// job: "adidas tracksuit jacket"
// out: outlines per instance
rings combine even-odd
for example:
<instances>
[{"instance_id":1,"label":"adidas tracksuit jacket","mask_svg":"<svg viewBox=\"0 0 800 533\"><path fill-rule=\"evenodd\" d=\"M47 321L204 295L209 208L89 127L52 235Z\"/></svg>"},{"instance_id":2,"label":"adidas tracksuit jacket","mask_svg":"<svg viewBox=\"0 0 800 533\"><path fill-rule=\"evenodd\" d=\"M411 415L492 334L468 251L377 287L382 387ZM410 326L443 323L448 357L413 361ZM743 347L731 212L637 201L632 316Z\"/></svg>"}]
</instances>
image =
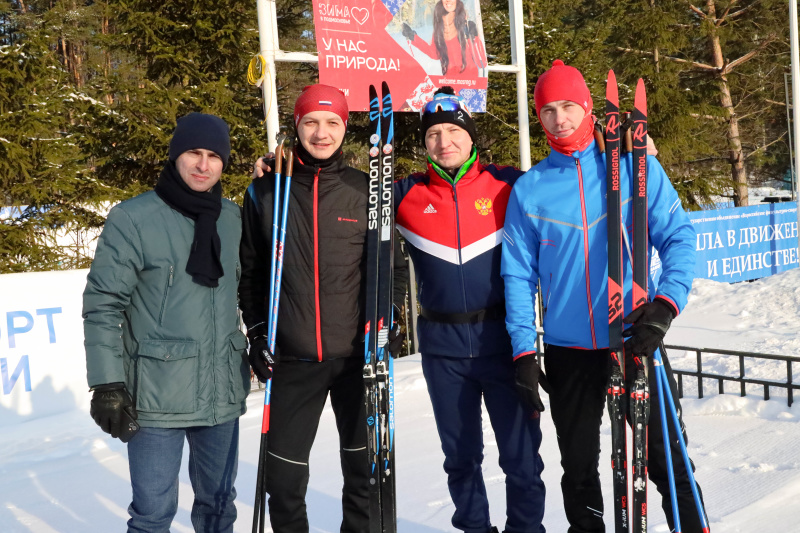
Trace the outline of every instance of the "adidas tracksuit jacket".
<instances>
[{"instance_id":1,"label":"adidas tracksuit jacket","mask_svg":"<svg viewBox=\"0 0 800 533\"><path fill-rule=\"evenodd\" d=\"M429 164L426 173L414 174L395 183L396 226L404 238L415 267L421 313L418 323L418 334L423 368L444 453L449 490L456 508L451 522L456 529L471 533L488 533L490 528L488 502L481 470L483 455L483 430L481 422L481 400L485 402L499 449L500 465L506 475L507 502L505 532L543 532L544 488L540 475L543 465L538 453L541 437L538 415L523 408L515 390L511 346L504 322L504 294L500 268L502 236L506 207L512 186L521 172L510 167L484 166L477 159L455 183Z\"/></svg>"}]
</instances>

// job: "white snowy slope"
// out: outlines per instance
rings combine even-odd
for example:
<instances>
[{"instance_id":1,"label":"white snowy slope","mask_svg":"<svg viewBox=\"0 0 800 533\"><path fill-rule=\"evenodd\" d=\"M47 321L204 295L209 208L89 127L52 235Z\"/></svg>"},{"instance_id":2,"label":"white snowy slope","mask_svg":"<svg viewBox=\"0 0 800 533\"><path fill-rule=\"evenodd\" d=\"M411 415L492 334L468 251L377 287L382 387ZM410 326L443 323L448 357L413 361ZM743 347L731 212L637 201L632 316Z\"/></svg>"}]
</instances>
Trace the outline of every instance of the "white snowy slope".
<instances>
[{"instance_id":1,"label":"white snowy slope","mask_svg":"<svg viewBox=\"0 0 800 533\"><path fill-rule=\"evenodd\" d=\"M687 384L687 397L681 401L691 442L689 447L706 500L712 531L728 533L800 533L800 427L798 406L787 407L784 393L772 392L773 400L763 402L761 388L753 388L744 399L736 394L717 395L715 382L705 383L706 398L699 400L688 395L697 388ZM101 532L124 531L130 494L125 445L101 433L84 410L6 427L0 435L0 532ZM798 310L800 306L800 269L754 282L729 285L697 279L687 309L675 321L666 341L671 344L746 350L792 355L798 354ZM453 532L449 519L453 511L441 465L443 460L418 356L396 361L398 531L405 533ZM337 443L332 411L325 410L312 456L308 504L312 532L338 532L340 516L340 485ZM263 394L255 389L249 400L249 411L241 420L241 438L237 532L250 532ZM560 468L553 426L547 411L542 418L544 438L541 450L546 466L544 477L548 490L545 524L549 532L563 532L567 530L559 489ZM497 452L488 418L484 420L486 451L484 473L491 501L493 522L502 529L504 522L504 477L497 464ZM173 532L190 532L191 489L185 466L181 477L180 510L173 527ZM668 532L656 491L650 485L650 532ZM601 468L607 504L610 500L609 429L604 424ZM738 361L707 355L707 371L738 373ZM765 379L786 379L785 364L757 364L752 371ZM672 353L670 358L676 368L694 368L694 354ZM614 517L607 513L605 522L610 528ZM794 368L795 380L800 380L800 369Z\"/></svg>"}]
</instances>

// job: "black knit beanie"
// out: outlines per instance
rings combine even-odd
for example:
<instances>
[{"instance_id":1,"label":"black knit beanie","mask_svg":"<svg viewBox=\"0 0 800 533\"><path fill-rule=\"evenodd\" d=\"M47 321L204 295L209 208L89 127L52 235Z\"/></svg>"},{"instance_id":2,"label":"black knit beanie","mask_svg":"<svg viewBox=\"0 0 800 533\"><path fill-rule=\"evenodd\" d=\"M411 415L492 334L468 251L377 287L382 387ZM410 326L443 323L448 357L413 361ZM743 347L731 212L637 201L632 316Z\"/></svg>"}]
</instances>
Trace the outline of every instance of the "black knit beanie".
<instances>
[{"instance_id":1,"label":"black knit beanie","mask_svg":"<svg viewBox=\"0 0 800 533\"><path fill-rule=\"evenodd\" d=\"M473 143L476 143L476 126L463 99L459 96L455 95L454 89L449 86L443 86L434 93L433 99L424 106L421 112L421 128L423 143L428 129L433 125L445 123L450 123L458 126L466 130L470 136ZM443 100L447 100L456 105L441 105ZM458 109L446 109L449 107L458 107Z\"/></svg>"},{"instance_id":2,"label":"black knit beanie","mask_svg":"<svg viewBox=\"0 0 800 533\"><path fill-rule=\"evenodd\" d=\"M231 149L228 124L222 119L213 115L193 112L178 119L169 147L169 159L174 162L183 153L189 150L201 148L215 152L223 161L223 169L227 168Z\"/></svg>"}]
</instances>

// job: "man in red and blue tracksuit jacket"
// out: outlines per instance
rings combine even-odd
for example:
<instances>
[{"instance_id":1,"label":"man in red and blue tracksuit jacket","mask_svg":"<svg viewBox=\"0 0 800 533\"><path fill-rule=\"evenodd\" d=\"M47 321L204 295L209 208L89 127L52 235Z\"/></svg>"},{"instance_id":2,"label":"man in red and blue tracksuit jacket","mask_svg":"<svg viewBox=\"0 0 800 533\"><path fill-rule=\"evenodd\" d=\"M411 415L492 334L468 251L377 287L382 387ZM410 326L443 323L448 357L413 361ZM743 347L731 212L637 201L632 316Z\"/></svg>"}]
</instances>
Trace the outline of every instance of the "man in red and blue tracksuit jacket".
<instances>
[{"instance_id":1,"label":"man in red and blue tracksuit jacket","mask_svg":"<svg viewBox=\"0 0 800 533\"><path fill-rule=\"evenodd\" d=\"M552 149L550 155L517 180L508 203L502 258L507 314L506 321L517 361L536 354L535 301L538 284L541 288L544 336L544 361L552 416L556 430L564 473L561 484L570 533L604 533L603 504L599 473L600 429L610 368L608 322L608 237L606 217L606 162L593 137L591 96L580 72L558 60L538 79L534 94L536 109ZM652 355L673 319L686 304L694 274L696 234L667 175L654 157L647 157L649 254L656 248L664 268L653 298L623 319L631 325L625 354ZM662 496L662 504L670 529L674 530L665 453L652 357L647 357L650 368L649 476ZM675 472L680 515L683 533L701 533L702 528L690 489L688 476L673 428L670 424L672 462ZM629 233L632 225L631 193L633 160L629 154L621 160L620 181L623 220ZM632 270L627 254L623 254L625 309L632 309ZM630 390L636 373L633 357L626 357L626 390ZM674 400L680 414L674 379L666 355L662 354ZM532 376L528 383L535 388L537 376Z\"/></svg>"},{"instance_id":2,"label":"man in red and blue tracksuit jacket","mask_svg":"<svg viewBox=\"0 0 800 533\"><path fill-rule=\"evenodd\" d=\"M498 532L490 523L488 501L481 469L484 443L480 401L485 403L498 446L500 466L505 474L507 509L506 533L543 533L545 488L540 476L543 464L538 452L541 440L539 413L543 406L525 406L516 389L511 344L504 322L505 310L503 281L500 275L501 246L506 206L512 186L522 172L509 167L482 166L473 145L476 128L462 100L448 87L441 89L422 111L422 129L429 158L427 173L414 174L395 183L396 225L406 242L415 268L421 310L418 328L422 365L442 446L449 489L455 508L452 523L456 529L470 533Z\"/></svg>"}]
</instances>

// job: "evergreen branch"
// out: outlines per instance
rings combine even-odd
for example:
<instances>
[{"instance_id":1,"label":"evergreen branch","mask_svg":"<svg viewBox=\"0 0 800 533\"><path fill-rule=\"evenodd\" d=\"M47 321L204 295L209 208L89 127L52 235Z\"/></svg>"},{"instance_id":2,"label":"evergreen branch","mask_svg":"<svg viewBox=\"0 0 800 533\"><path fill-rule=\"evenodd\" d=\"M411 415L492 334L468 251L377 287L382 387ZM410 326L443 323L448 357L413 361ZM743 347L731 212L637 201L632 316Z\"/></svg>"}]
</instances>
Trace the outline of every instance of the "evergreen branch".
<instances>
[{"instance_id":1,"label":"evergreen branch","mask_svg":"<svg viewBox=\"0 0 800 533\"><path fill-rule=\"evenodd\" d=\"M782 140L783 137L787 135L788 132L783 132L779 137L768 143L755 149L744 157L746 159L755 154L765 149L771 145L776 143Z\"/></svg>"},{"instance_id":2,"label":"evergreen branch","mask_svg":"<svg viewBox=\"0 0 800 533\"><path fill-rule=\"evenodd\" d=\"M709 18L707 14L692 4L689 4L689 8L697 14L703 19L707 19Z\"/></svg>"},{"instance_id":3,"label":"evergreen branch","mask_svg":"<svg viewBox=\"0 0 800 533\"><path fill-rule=\"evenodd\" d=\"M486 113L487 114L518 133L519 133L519 129L509 124L499 117L492 113L487 110Z\"/></svg>"},{"instance_id":4,"label":"evergreen branch","mask_svg":"<svg viewBox=\"0 0 800 533\"><path fill-rule=\"evenodd\" d=\"M715 161L729 161L729 156L711 156L704 158L691 160L687 160L685 163L689 165L697 163L701 163Z\"/></svg>"},{"instance_id":5,"label":"evergreen branch","mask_svg":"<svg viewBox=\"0 0 800 533\"><path fill-rule=\"evenodd\" d=\"M752 9L758 4L760 3L760 0L756 0L756 1L749 5L732 14L731 14L729 18L732 19L736 18L746 13Z\"/></svg>"},{"instance_id":6,"label":"evergreen branch","mask_svg":"<svg viewBox=\"0 0 800 533\"><path fill-rule=\"evenodd\" d=\"M660 58L679 63L688 64L696 68L700 69L717 71L721 70L716 67L707 64L675 57L671 56L663 56ZM637 50L618 46L616 49L622 52L653 56L654 52L653 51Z\"/></svg>"},{"instance_id":7,"label":"evergreen branch","mask_svg":"<svg viewBox=\"0 0 800 533\"><path fill-rule=\"evenodd\" d=\"M724 13L723 14L715 23L716 26L719 27L722 25L729 13L731 9L736 2L736 0L733 0L730 5L728 5Z\"/></svg>"},{"instance_id":8,"label":"evergreen branch","mask_svg":"<svg viewBox=\"0 0 800 533\"><path fill-rule=\"evenodd\" d=\"M770 34L757 48L740 57L726 64L721 71L721 74L726 74L732 71L736 67L745 62L751 59L774 41L776 37L774 34Z\"/></svg>"},{"instance_id":9,"label":"evergreen branch","mask_svg":"<svg viewBox=\"0 0 800 533\"><path fill-rule=\"evenodd\" d=\"M735 68L754 57L775 40L776 36L771 34L755 49L740 57L732 61L726 61L724 66L720 67L672 56L662 56L662 58L673 62L691 65L695 68L714 71L721 75L725 75L731 72ZM632 53L651 56L655 55L653 51L637 50L618 46L616 49L626 53Z\"/></svg>"},{"instance_id":10,"label":"evergreen branch","mask_svg":"<svg viewBox=\"0 0 800 533\"><path fill-rule=\"evenodd\" d=\"M728 120L727 118L719 116L709 115L703 115L695 113L691 113L688 115L693 118L697 118L715 121L723 122L727 122Z\"/></svg>"}]
</instances>

